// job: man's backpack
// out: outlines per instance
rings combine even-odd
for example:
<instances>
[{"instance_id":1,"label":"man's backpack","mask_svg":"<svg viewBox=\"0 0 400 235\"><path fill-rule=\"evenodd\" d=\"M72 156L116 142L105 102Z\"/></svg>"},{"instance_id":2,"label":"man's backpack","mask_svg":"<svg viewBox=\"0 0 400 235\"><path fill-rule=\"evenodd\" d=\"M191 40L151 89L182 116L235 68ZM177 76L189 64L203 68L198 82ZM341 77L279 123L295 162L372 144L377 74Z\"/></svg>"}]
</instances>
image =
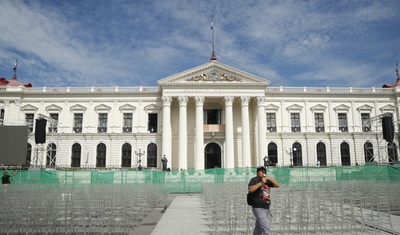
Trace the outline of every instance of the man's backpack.
<instances>
[{"instance_id":1,"label":"man's backpack","mask_svg":"<svg viewBox=\"0 0 400 235\"><path fill-rule=\"evenodd\" d=\"M252 206L252 202L254 195L254 193L250 193L250 191L247 195L247 204L250 206Z\"/></svg>"}]
</instances>

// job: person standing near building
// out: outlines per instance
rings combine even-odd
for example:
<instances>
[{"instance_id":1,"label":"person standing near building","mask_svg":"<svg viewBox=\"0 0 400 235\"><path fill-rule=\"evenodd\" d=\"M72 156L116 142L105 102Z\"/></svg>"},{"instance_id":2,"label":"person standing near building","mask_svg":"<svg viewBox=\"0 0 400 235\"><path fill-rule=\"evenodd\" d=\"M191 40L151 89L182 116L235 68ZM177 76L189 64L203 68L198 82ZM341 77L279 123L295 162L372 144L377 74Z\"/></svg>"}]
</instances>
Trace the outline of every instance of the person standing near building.
<instances>
[{"instance_id":1,"label":"person standing near building","mask_svg":"<svg viewBox=\"0 0 400 235\"><path fill-rule=\"evenodd\" d=\"M253 231L253 235L268 235L272 234L270 227L269 220L270 213L269 208L271 203L270 198L270 190L272 187L279 188L280 184L273 178L266 174L266 169L263 165L257 168L256 177L252 178L248 185L248 191L250 195L250 205L251 203L253 213L256 219L255 226Z\"/></svg>"},{"instance_id":2,"label":"person standing near building","mask_svg":"<svg viewBox=\"0 0 400 235\"><path fill-rule=\"evenodd\" d=\"M1 179L2 180L2 184L10 184L10 177L14 176L17 172L16 170L15 172L14 172L10 175L8 175L8 172L4 172L3 175Z\"/></svg>"}]
</instances>

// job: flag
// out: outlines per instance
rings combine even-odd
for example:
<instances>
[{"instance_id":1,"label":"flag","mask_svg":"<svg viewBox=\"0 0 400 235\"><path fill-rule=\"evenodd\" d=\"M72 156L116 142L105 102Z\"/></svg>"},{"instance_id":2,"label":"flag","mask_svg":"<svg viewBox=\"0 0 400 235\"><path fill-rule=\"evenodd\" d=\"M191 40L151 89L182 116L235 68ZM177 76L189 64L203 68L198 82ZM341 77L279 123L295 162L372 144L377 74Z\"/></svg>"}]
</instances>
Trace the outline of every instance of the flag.
<instances>
[{"instance_id":1,"label":"flag","mask_svg":"<svg viewBox=\"0 0 400 235\"><path fill-rule=\"evenodd\" d=\"M396 75L399 76L398 66L398 62L396 60L396 67L395 72L396 70Z\"/></svg>"},{"instance_id":2,"label":"flag","mask_svg":"<svg viewBox=\"0 0 400 235\"><path fill-rule=\"evenodd\" d=\"M213 14L212 16L211 29L213 29Z\"/></svg>"},{"instance_id":3,"label":"flag","mask_svg":"<svg viewBox=\"0 0 400 235\"><path fill-rule=\"evenodd\" d=\"M16 73L17 65L18 65L18 61L16 58L15 64L13 69L14 71L14 73Z\"/></svg>"}]
</instances>

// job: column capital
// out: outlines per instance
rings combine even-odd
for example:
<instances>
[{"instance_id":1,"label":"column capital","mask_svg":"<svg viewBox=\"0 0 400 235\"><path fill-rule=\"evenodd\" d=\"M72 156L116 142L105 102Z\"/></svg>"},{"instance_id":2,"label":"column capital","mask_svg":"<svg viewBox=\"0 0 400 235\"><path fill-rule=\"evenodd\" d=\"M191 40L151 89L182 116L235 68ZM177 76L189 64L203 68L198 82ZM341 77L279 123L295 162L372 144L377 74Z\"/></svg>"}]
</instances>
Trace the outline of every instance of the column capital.
<instances>
[{"instance_id":1,"label":"column capital","mask_svg":"<svg viewBox=\"0 0 400 235\"><path fill-rule=\"evenodd\" d=\"M239 99L241 99L241 105L244 106L248 106L248 105L250 101L250 97L246 96L243 96Z\"/></svg>"},{"instance_id":2,"label":"column capital","mask_svg":"<svg viewBox=\"0 0 400 235\"><path fill-rule=\"evenodd\" d=\"M169 106L172 102L172 97L166 96L164 96L162 97L163 101L163 105L165 106Z\"/></svg>"},{"instance_id":3,"label":"column capital","mask_svg":"<svg viewBox=\"0 0 400 235\"><path fill-rule=\"evenodd\" d=\"M186 106L188 101L188 97L186 96L180 96L178 97L179 103L179 105L182 106Z\"/></svg>"},{"instance_id":4,"label":"column capital","mask_svg":"<svg viewBox=\"0 0 400 235\"><path fill-rule=\"evenodd\" d=\"M232 106L234 99L234 97L232 96L225 96L224 98L225 102L225 106Z\"/></svg>"},{"instance_id":5,"label":"column capital","mask_svg":"<svg viewBox=\"0 0 400 235\"><path fill-rule=\"evenodd\" d=\"M264 106L265 104L265 97L263 96L258 96L257 99L257 105L260 106Z\"/></svg>"},{"instance_id":6,"label":"column capital","mask_svg":"<svg viewBox=\"0 0 400 235\"><path fill-rule=\"evenodd\" d=\"M204 100L205 100L204 96L197 96L195 97L196 105L197 106L203 106Z\"/></svg>"}]
</instances>

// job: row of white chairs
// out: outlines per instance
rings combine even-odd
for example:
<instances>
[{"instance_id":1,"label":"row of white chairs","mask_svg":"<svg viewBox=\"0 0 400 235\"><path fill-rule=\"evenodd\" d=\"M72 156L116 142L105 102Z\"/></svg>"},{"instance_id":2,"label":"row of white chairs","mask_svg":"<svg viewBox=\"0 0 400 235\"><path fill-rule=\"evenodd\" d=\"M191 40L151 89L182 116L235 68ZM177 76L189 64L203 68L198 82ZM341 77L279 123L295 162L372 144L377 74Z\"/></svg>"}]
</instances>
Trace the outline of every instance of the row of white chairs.
<instances>
[{"instance_id":1,"label":"row of white chairs","mask_svg":"<svg viewBox=\"0 0 400 235\"><path fill-rule=\"evenodd\" d=\"M309 184L305 187L292 187L284 186L280 188L272 189L271 204L270 212L274 216L270 218L271 227L275 234L378 234L385 232L390 234L393 229L391 214L399 212L398 195L400 195L400 187L396 184L388 182L352 181L338 181L336 182L325 182ZM251 209L246 203L247 183L211 184L203 184L202 198L209 220L209 226L213 228L215 234L252 234L255 222Z\"/></svg>"},{"instance_id":2,"label":"row of white chairs","mask_svg":"<svg viewBox=\"0 0 400 235\"><path fill-rule=\"evenodd\" d=\"M167 193L162 185L132 184L112 184L110 185L89 185L77 187L47 185L13 185L3 186L0 191L0 207L4 211L0 215L0 234L131 234L138 227L151 211L154 208L164 199Z\"/></svg>"}]
</instances>

